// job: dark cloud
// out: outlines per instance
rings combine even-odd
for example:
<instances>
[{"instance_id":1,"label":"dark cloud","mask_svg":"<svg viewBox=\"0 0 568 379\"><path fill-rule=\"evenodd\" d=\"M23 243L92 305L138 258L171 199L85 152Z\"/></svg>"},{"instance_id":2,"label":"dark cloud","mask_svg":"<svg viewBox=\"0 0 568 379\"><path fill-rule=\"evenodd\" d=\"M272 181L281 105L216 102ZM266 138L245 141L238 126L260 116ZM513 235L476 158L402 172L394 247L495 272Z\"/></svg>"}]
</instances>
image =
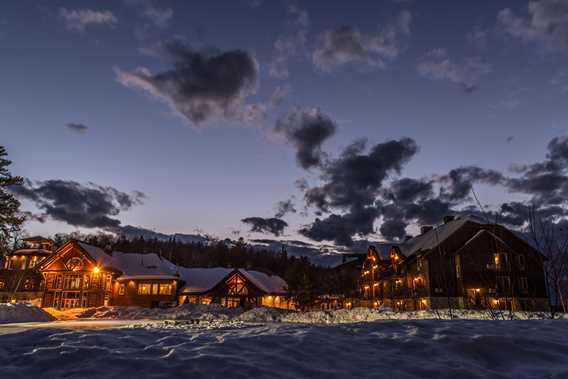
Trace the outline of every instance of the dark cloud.
<instances>
[{"instance_id":1,"label":"dark cloud","mask_svg":"<svg viewBox=\"0 0 568 379\"><path fill-rule=\"evenodd\" d=\"M396 239L403 240L406 235L406 231L405 229L407 225L403 220L399 219L390 219L384 221L381 225L379 230L382 236L386 239L391 241Z\"/></svg>"},{"instance_id":2,"label":"dark cloud","mask_svg":"<svg viewBox=\"0 0 568 379\"><path fill-rule=\"evenodd\" d=\"M296 210L293 202L292 199L287 199L289 200L285 200L278 202L277 207L277 211L275 215L275 218L279 218L279 219L285 216L286 214L291 213L296 213Z\"/></svg>"},{"instance_id":3,"label":"dark cloud","mask_svg":"<svg viewBox=\"0 0 568 379\"><path fill-rule=\"evenodd\" d=\"M531 43L536 43L548 50L564 50L568 48L568 2L564 0L542 0L538 1L531 1L528 5L528 14L519 16L509 8L501 10L498 15L499 22L507 34L524 42Z\"/></svg>"},{"instance_id":4,"label":"dark cloud","mask_svg":"<svg viewBox=\"0 0 568 379\"><path fill-rule=\"evenodd\" d=\"M88 128L86 125L80 123L76 123L70 122L71 123L66 123L65 126L68 129L74 132L81 134L83 134L87 132Z\"/></svg>"},{"instance_id":5,"label":"dark cloud","mask_svg":"<svg viewBox=\"0 0 568 379\"><path fill-rule=\"evenodd\" d=\"M276 121L275 131L284 135L289 142L296 148L296 156L298 164L305 169L322 164L322 153L321 148L323 143L329 138L335 134L336 128L335 123L326 115L316 108L296 108Z\"/></svg>"},{"instance_id":6,"label":"dark cloud","mask_svg":"<svg viewBox=\"0 0 568 379\"><path fill-rule=\"evenodd\" d=\"M131 72L116 69L117 80L125 86L142 90L165 102L176 112L192 123L198 125L212 117L217 116L228 118L243 117L241 108L246 97L254 92L258 76L258 66L256 61L249 53L239 50L223 52L215 50L198 52L178 40L174 40L163 44L163 50L173 62L173 69L154 74L144 67Z\"/></svg>"},{"instance_id":7,"label":"dark cloud","mask_svg":"<svg viewBox=\"0 0 568 379\"><path fill-rule=\"evenodd\" d=\"M400 53L399 40L400 36L410 34L410 24L412 17L410 11L402 11L394 22L379 32L372 34L363 34L357 28L347 25L343 25L331 30L327 30L320 36L318 45L312 54L312 61L317 68L323 71L329 72L340 66L351 63L359 63L375 67L384 68L388 62L397 58Z\"/></svg>"},{"instance_id":8,"label":"dark cloud","mask_svg":"<svg viewBox=\"0 0 568 379\"><path fill-rule=\"evenodd\" d=\"M506 186L509 191L523 193L532 195L532 203L538 206L544 206L561 204L567 201L568 197L568 138L567 136L553 138L547 146L548 152L544 161L522 166L516 166L515 171L522 174L519 178L509 178L506 182Z\"/></svg>"},{"instance_id":9,"label":"dark cloud","mask_svg":"<svg viewBox=\"0 0 568 379\"><path fill-rule=\"evenodd\" d=\"M466 93L470 93L477 89L479 79L483 76L488 74L493 71L490 63L485 62L479 57L472 57L466 58L462 63L457 63L450 60L445 49L439 48L430 51L422 58L417 67L419 74L427 78L434 80L444 80L452 82L462 88Z\"/></svg>"},{"instance_id":10,"label":"dark cloud","mask_svg":"<svg viewBox=\"0 0 568 379\"><path fill-rule=\"evenodd\" d=\"M346 214L332 214L323 219L316 218L312 224L306 226L299 230L299 233L315 241L334 241L337 245L351 246L353 243L353 235L365 236L374 233L374 222L378 215L377 209L373 207L366 207L354 206Z\"/></svg>"},{"instance_id":11,"label":"dark cloud","mask_svg":"<svg viewBox=\"0 0 568 379\"><path fill-rule=\"evenodd\" d=\"M471 194L473 184L477 183L481 183L493 185L497 185L503 183L505 179L502 173L495 170L481 168L474 166L468 166L451 170L448 174L440 177L439 179L444 187L442 192L443 196L447 198L451 201L462 201L468 198Z\"/></svg>"},{"instance_id":12,"label":"dark cloud","mask_svg":"<svg viewBox=\"0 0 568 379\"><path fill-rule=\"evenodd\" d=\"M403 138L399 140L393 140L375 145L367 153L365 141L358 141L346 148L338 158L327 162L321 168L322 173L321 178L325 183L321 186L312 188L305 192L305 197L309 205L314 205L324 211L329 207L349 208L371 206L380 192L383 182L390 174L399 173L403 165L411 159L418 151L415 141L409 138Z\"/></svg>"},{"instance_id":13,"label":"dark cloud","mask_svg":"<svg viewBox=\"0 0 568 379\"><path fill-rule=\"evenodd\" d=\"M431 197L433 189L433 184L431 181L408 178L401 178L403 179L396 180L391 183L389 189L386 191L384 196L398 202L412 202L418 198Z\"/></svg>"},{"instance_id":14,"label":"dark cloud","mask_svg":"<svg viewBox=\"0 0 568 379\"><path fill-rule=\"evenodd\" d=\"M266 233L270 233L276 236L280 236L288 225L285 221L277 218L248 217L241 220L241 222L247 224L251 227L250 231L253 232Z\"/></svg>"},{"instance_id":15,"label":"dark cloud","mask_svg":"<svg viewBox=\"0 0 568 379\"><path fill-rule=\"evenodd\" d=\"M65 222L71 225L80 227L112 229L120 226L121 222L116 217L122 211L126 211L135 205L140 204L145 196L140 191L129 194L120 191L112 187L106 187L93 184L84 185L73 181L57 180L49 180L35 183L28 180L22 185L11 187L12 191L20 197L31 201L45 213L37 217L49 217L55 220Z\"/></svg>"}]
</instances>

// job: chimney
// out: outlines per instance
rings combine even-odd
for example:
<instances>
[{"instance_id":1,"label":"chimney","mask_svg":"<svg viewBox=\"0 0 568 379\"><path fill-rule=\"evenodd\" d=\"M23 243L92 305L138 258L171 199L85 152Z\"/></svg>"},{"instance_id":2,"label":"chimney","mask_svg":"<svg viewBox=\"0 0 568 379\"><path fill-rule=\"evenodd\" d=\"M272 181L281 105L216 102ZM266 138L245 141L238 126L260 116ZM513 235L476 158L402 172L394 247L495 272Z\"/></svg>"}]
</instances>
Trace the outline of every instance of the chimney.
<instances>
[{"instance_id":1,"label":"chimney","mask_svg":"<svg viewBox=\"0 0 568 379\"><path fill-rule=\"evenodd\" d=\"M455 218L455 216L451 215L447 215L443 217L443 221L445 225L446 224L454 220Z\"/></svg>"},{"instance_id":2,"label":"chimney","mask_svg":"<svg viewBox=\"0 0 568 379\"><path fill-rule=\"evenodd\" d=\"M421 226L421 230L420 228L421 234L424 234L428 232L433 229L433 226L429 225L428 225Z\"/></svg>"}]
</instances>

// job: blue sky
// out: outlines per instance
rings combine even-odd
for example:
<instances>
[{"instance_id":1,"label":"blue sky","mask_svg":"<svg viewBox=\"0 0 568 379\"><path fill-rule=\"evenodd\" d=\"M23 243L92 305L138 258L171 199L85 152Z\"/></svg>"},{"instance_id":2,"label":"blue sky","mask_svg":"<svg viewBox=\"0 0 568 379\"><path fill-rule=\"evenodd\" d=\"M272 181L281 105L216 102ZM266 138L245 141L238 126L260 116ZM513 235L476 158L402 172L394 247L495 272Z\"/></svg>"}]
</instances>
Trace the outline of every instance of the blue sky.
<instances>
[{"instance_id":1,"label":"blue sky","mask_svg":"<svg viewBox=\"0 0 568 379\"><path fill-rule=\"evenodd\" d=\"M399 177L424 178L445 174L459 166L475 166L507 173L512 164L530 164L545 160L549 141L567 134L568 65L568 3L560 0L539 0L530 9L527 1L361 1L354 4L341 1L290 2L286 1L7 1L0 3L0 49L2 60L0 100L2 140L13 161L12 172L37 183L55 179L112 187L123 192L141 191L145 196L141 203L113 215L119 222L168 233L191 233L197 228L222 238L237 230L245 237L261 237L261 233L249 233L240 220L247 217L274 217L276 202L292 198L297 212L282 217L289 225L283 235L301 239L297 229L312 222L318 211L312 204L304 215L304 194L296 188L295 180L306 177L311 187L321 185L322 167L301 168L296 162L294 144L273 130L276 121L291 111L315 108L335 125L335 132L318 146L333 160L354 140L366 138L369 146L410 136L419 148L400 173L390 172L384 184ZM172 63L162 52L165 42L179 41L193 53L243 51L258 65L253 84L229 115L216 113L199 123L176 112L175 106L144 88L125 84L120 74L134 74L139 66L154 74L172 69ZM478 182L475 187L485 205L496 207L505 202L530 199L531 193L513 193L509 187ZM26 224L28 233L52 234L82 227L49 217ZM290 43L281 65L287 74L270 73L279 52L278 41ZM251 103L266 106L266 113L254 120L243 120L242 113ZM351 45L343 52L341 46L325 45L342 28ZM24 209L41 214L41 206L27 198ZM280 102L269 102L277 87L284 93ZM85 132L64 126L69 123L83 124ZM543 20L557 29L538 28ZM409 231L421 220L408 219ZM339 207L328 211L340 215L347 209ZM382 222L379 215L373 224L377 230ZM381 238L380 231L366 237ZM453 204L458 210L469 203Z\"/></svg>"}]
</instances>

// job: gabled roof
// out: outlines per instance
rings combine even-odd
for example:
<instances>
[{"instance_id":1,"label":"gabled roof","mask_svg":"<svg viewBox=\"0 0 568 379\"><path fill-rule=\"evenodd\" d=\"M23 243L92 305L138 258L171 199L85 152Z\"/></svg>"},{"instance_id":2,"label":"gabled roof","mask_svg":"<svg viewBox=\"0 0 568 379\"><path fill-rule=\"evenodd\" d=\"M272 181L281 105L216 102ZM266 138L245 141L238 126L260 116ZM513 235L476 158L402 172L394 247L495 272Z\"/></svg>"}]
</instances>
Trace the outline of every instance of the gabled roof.
<instances>
[{"instance_id":1,"label":"gabled roof","mask_svg":"<svg viewBox=\"0 0 568 379\"><path fill-rule=\"evenodd\" d=\"M211 268L190 268L180 267L179 270L180 277L185 283L182 288L182 292L189 293L203 293L209 291L230 274L234 271L234 269L221 267Z\"/></svg>"},{"instance_id":2,"label":"gabled roof","mask_svg":"<svg viewBox=\"0 0 568 379\"><path fill-rule=\"evenodd\" d=\"M232 274L237 273L244 277L260 290L268 294L286 294L287 284L283 279L276 275L269 275L259 271L252 270L236 269L217 267L215 268L179 268L180 277L185 283L181 290L182 293L193 293L195 294L204 293L212 289Z\"/></svg>"},{"instance_id":3,"label":"gabled roof","mask_svg":"<svg viewBox=\"0 0 568 379\"><path fill-rule=\"evenodd\" d=\"M469 222L483 225L487 225L487 223L478 217L472 216L463 216L455 219L444 224L440 225L425 233L410 239L399 245L398 246L402 254L408 257L419 252L424 252L432 249L436 247L448 238L467 223Z\"/></svg>"},{"instance_id":4,"label":"gabled roof","mask_svg":"<svg viewBox=\"0 0 568 379\"><path fill-rule=\"evenodd\" d=\"M174 264L154 253L149 254L125 253L116 251L112 253L111 267L120 271L124 274L117 279L119 280L142 279L179 279L176 266Z\"/></svg>"},{"instance_id":5,"label":"gabled roof","mask_svg":"<svg viewBox=\"0 0 568 379\"><path fill-rule=\"evenodd\" d=\"M238 271L243 274L256 286L260 289L269 294L282 294L286 293L287 283L280 277L276 275L269 275L265 273L258 271L247 270L239 269Z\"/></svg>"},{"instance_id":6,"label":"gabled roof","mask_svg":"<svg viewBox=\"0 0 568 379\"><path fill-rule=\"evenodd\" d=\"M53 242L52 240L38 235L38 236L23 238L22 241L27 242Z\"/></svg>"},{"instance_id":7,"label":"gabled roof","mask_svg":"<svg viewBox=\"0 0 568 379\"><path fill-rule=\"evenodd\" d=\"M6 255L6 256L25 255L30 255L47 256L52 254L52 251L47 250L43 249L27 248L23 248L25 249L18 249L14 251L7 254Z\"/></svg>"},{"instance_id":8,"label":"gabled roof","mask_svg":"<svg viewBox=\"0 0 568 379\"><path fill-rule=\"evenodd\" d=\"M95 261L100 265L106 267L111 267L112 257L108 254L101 248L78 241L77 244L82 249Z\"/></svg>"}]
</instances>

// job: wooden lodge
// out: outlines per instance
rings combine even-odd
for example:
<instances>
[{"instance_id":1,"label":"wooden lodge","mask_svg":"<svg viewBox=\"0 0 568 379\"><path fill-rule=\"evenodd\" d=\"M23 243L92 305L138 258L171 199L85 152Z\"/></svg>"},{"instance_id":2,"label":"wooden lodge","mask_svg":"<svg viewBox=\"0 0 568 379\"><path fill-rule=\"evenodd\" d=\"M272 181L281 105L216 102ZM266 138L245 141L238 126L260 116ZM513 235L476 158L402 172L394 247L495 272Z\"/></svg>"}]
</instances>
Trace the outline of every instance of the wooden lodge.
<instances>
[{"instance_id":1,"label":"wooden lodge","mask_svg":"<svg viewBox=\"0 0 568 379\"><path fill-rule=\"evenodd\" d=\"M446 217L443 224L437 227L423 227L420 235L391 247L384 256L371 245L363 264L359 281L359 305L369 307L387 306L397 310L421 310L431 308L504 309L517 310L549 310L549 301L545 284L544 257L541 253L511 231L500 225L486 223L472 216L458 218Z\"/></svg>"},{"instance_id":2,"label":"wooden lodge","mask_svg":"<svg viewBox=\"0 0 568 379\"><path fill-rule=\"evenodd\" d=\"M81 308L104 306L132 306L155 307L189 303L211 304L216 303L229 307L246 307L263 306L285 308L291 308L295 305L287 296L287 286L285 281L277 276L258 271L226 268L189 268L179 267L157 254L147 254L108 252L80 241L70 240L53 252L45 246L28 246L5 257L0 276L0 299L4 302L13 301L34 300L43 307L60 309ZM13 288L22 288L18 292ZM24 283L17 287L16 283Z\"/></svg>"},{"instance_id":3,"label":"wooden lodge","mask_svg":"<svg viewBox=\"0 0 568 379\"><path fill-rule=\"evenodd\" d=\"M40 298L42 293L42 276L38 269L40 263L52 254L53 241L38 236L24 239L22 248L7 254L3 259L0 269L0 302L31 302Z\"/></svg>"},{"instance_id":4,"label":"wooden lodge","mask_svg":"<svg viewBox=\"0 0 568 379\"><path fill-rule=\"evenodd\" d=\"M275 275L269 275L264 272L240 269L216 268L207 269L195 268L183 268L181 272L185 280L179 295L179 303L193 303L206 304L217 303L227 307L239 307L248 308L260 306L290 309L295 309L295 302L287 296L287 284L283 279Z\"/></svg>"}]
</instances>

